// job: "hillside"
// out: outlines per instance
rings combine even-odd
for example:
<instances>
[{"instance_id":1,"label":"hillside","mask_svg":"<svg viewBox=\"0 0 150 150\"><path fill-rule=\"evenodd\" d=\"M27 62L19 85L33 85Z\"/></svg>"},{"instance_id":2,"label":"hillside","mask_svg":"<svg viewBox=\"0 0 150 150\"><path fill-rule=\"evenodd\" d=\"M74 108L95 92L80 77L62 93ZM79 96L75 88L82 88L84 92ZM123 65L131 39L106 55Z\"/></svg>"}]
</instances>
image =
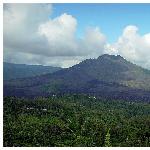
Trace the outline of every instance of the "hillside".
<instances>
[{"instance_id":1,"label":"hillside","mask_svg":"<svg viewBox=\"0 0 150 150\"><path fill-rule=\"evenodd\" d=\"M32 65L20 64L16 64L4 62L3 65L4 72L3 70L4 78L4 80L8 80L12 79L23 78L35 76L44 75L42 74L52 73L61 69L62 68L56 67L47 66L37 65Z\"/></svg>"},{"instance_id":2,"label":"hillside","mask_svg":"<svg viewBox=\"0 0 150 150\"><path fill-rule=\"evenodd\" d=\"M82 62L72 67L58 71L52 74L48 74L32 78L23 79L8 81L4 83L4 95L19 96L46 96L54 94L77 93L92 94L90 95L101 96L107 98L127 99L130 100L143 100L150 101L150 71L142 68L136 65L129 62L122 57L118 55L119 56L109 55L106 54L101 56L96 59L89 59Z\"/></svg>"}]
</instances>

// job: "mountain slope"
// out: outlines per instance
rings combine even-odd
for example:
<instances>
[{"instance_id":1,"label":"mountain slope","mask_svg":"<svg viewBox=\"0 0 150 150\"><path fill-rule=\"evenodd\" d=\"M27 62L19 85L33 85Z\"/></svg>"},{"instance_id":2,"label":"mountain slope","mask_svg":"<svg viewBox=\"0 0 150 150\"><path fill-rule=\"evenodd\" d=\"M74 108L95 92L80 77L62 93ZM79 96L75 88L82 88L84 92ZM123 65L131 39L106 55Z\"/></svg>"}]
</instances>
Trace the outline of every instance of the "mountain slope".
<instances>
[{"instance_id":1,"label":"mountain slope","mask_svg":"<svg viewBox=\"0 0 150 150\"><path fill-rule=\"evenodd\" d=\"M30 96L47 96L52 94L77 93L81 93L94 95L103 97L108 98L126 99L141 100L150 100L150 71L147 70L133 64L125 60L123 57L104 54L96 59L89 59L82 62L72 67L58 71L52 74L48 74L32 78L22 79L4 82L4 95Z\"/></svg>"},{"instance_id":2,"label":"mountain slope","mask_svg":"<svg viewBox=\"0 0 150 150\"><path fill-rule=\"evenodd\" d=\"M4 62L3 64L4 68L3 66L4 70L3 72L4 76L4 80L14 79L21 78L30 77L34 76L41 75L49 73L52 73L61 69L62 68L56 67L47 66L37 65L32 65L18 64L8 63Z\"/></svg>"}]
</instances>

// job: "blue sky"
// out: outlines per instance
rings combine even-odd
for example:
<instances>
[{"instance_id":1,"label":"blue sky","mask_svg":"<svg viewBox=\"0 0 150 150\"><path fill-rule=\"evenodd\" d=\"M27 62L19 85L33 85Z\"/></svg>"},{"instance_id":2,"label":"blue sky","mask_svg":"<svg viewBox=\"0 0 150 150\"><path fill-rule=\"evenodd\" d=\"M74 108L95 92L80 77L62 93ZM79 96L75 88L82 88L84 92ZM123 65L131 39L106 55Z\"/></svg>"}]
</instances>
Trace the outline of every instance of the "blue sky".
<instances>
[{"instance_id":1,"label":"blue sky","mask_svg":"<svg viewBox=\"0 0 150 150\"><path fill-rule=\"evenodd\" d=\"M150 31L150 4L99 4L101 3L95 4L81 4L75 3L77 4L71 4L65 3L63 4L53 4L53 11L52 18L59 16L63 13L65 13L69 14L73 16L77 19L78 23L77 30L77 36L82 36L85 28L88 26L98 26L101 30L107 37L107 40L111 43L116 41L121 34L123 29L128 25L133 25L137 26L140 30L139 31L140 34L144 34Z\"/></svg>"}]
</instances>

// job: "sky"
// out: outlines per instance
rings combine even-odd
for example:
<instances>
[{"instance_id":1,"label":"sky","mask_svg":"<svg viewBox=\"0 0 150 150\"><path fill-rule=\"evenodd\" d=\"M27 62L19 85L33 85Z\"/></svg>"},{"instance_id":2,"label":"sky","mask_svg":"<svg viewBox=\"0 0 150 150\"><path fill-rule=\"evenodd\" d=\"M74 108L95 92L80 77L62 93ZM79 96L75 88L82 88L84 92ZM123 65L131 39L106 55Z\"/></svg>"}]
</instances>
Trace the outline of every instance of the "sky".
<instances>
[{"instance_id":1,"label":"sky","mask_svg":"<svg viewBox=\"0 0 150 150\"><path fill-rule=\"evenodd\" d=\"M22 64L37 64L55 66L66 68L74 65L88 58L96 58L101 55L104 54L120 55L126 59L145 68L150 69L150 4L74 4L33 4L12 4L4 4L3 9L3 23L4 27L3 31L4 51L4 61L7 62Z\"/></svg>"},{"instance_id":2,"label":"sky","mask_svg":"<svg viewBox=\"0 0 150 150\"><path fill-rule=\"evenodd\" d=\"M122 29L126 27L128 25L134 25L138 26L141 30L140 31L141 34L147 33L150 29L149 24L150 26L150 20L148 23L148 19L150 16L150 4L114 4L116 3L110 4L69 4L65 3L67 4L55 4L54 7L54 12L52 15L53 18L59 16L65 12L72 15L73 16L78 20L78 25L77 34L79 37L83 35L84 29L88 26L99 26L99 27L105 34L108 38L108 41L112 43L116 41L118 37L122 32Z\"/></svg>"}]
</instances>

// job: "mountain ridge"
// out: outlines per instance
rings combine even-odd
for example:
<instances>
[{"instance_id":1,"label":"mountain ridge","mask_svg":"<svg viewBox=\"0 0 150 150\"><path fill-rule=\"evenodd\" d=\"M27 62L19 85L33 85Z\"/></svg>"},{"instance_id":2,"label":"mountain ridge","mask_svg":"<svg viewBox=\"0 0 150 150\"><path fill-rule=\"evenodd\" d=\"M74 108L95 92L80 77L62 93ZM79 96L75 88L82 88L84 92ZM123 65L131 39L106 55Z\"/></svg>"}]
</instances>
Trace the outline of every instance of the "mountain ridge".
<instances>
[{"instance_id":1,"label":"mountain ridge","mask_svg":"<svg viewBox=\"0 0 150 150\"><path fill-rule=\"evenodd\" d=\"M89 59L85 60L80 63L69 68L63 69L59 71L53 73L31 78L10 81L4 83L4 95L9 95L9 93L16 95L20 92L21 92L23 96L31 96L29 95L38 96L47 96L53 94L79 93L88 94L111 98L114 97L114 98L137 99L150 100L150 73L149 71L131 63L120 56L116 56L106 54L101 56L96 59Z\"/></svg>"},{"instance_id":2,"label":"mountain ridge","mask_svg":"<svg viewBox=\"0 0 150 150\"><path fill-rule=\"evenodd\" d=\"M15 79L21 78L25 78L34 76L41 75L49 73L53 73L54 72L63 69L59 67L46 66L40 65L33 65L21 64L17 64L5 62L3 63L3 67L4 71L3 72L4 76L4 80Z\"/></svg>"}]
</instances>

